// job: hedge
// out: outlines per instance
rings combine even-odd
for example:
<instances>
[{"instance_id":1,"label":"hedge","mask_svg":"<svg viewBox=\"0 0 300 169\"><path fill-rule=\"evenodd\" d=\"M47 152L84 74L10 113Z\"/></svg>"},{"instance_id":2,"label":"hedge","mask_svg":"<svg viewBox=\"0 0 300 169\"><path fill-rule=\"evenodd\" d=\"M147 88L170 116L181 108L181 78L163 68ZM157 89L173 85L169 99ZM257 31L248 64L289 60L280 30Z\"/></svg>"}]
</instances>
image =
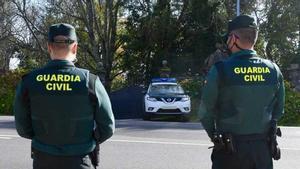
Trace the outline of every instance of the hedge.
<instances>
[{"instance_id":1,"label":"hedge","mask_svg":"<svg viewBox=\"0 0 300 169\"><path fill-rule=\"evenodd\" d=\"M290 83L286 82L285 81L285 86L286 88L285 93L286 91L286 95L285 100L286 98L285 105L285 113L281 119L280 120L280 125L293 126L300 126L300 93L293 90Z\"/></svg>"},{"instance_id":2,"label":"hedge","mask_svg":"<svg viewBox=\"0 0 300 169\"><path fill-rule=\"evenodd\" d=\"M25 73L25 71L23 70L14 70L16 71L11 71L4 74L0 75L0 115L12 115L13 113L13 102L15 94L15 90L17 85L21 78Z\"/></svg>"}]
</instances>

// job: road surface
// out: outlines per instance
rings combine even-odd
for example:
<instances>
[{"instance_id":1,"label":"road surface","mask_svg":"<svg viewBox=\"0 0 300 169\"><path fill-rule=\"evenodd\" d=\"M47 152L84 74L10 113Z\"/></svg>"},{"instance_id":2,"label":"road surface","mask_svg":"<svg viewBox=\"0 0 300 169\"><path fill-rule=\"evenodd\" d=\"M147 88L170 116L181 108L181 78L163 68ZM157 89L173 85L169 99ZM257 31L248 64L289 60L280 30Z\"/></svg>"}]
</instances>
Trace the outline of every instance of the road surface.
<instances>
[{"instance_id":1,"label":"road surface","mask_svg":"<svg viewBox=\"0 0 300 169\"><path fill-rule=\"evenodd\" d=\"M115 135L105 143L101 145L101 169L209 169L211 165L210 160L210 154L211 150L206 149L211 145L200 123L157 122L145 122L141 120L116 120L117 127ZM15 131L13 117L1 116L0 121L0 169L31 169L30 148L30 141L19 137ZM300 161L300 128L292 127L282 127L283 137L279 141L282 148L282 160L274 162L274 169L299 169Z\"/></svg>"}]
</instances>

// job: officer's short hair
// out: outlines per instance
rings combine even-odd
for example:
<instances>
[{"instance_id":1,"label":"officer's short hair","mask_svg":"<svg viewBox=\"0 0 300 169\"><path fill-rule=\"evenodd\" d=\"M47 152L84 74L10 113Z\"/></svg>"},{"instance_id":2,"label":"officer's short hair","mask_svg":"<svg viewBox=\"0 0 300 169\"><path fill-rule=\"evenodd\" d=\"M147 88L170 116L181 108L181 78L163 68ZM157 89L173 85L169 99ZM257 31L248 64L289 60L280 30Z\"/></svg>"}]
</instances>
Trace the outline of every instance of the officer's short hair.
<instances>
[{"instance_id":1,"label":"officer's short hair","mask_svg":"<svg viewBox=\"0 0 300 169\"><path fill-rule=\"evenodd\" d=\"M239 29L233 30L232 32L237 35L239 39L242 43L251 44L255 44L257 40L258 34L258 33L257 29L249 28L241 28Z\"/></svg>"},{"instance_id":2,"label":"officer's short hair","mask_svg":"<svg viewBox=\"0 0 300 169\"><path fill-rule=\"evenodd\" d=\"M68 41L70 40L66 37L62 37L56 36L58 37L54 37L52 42L47 42L56 50L70 50L72 45L77 42L75 41Z\"/></svg>"},{"instance_id":3,"label":"officer's short hair","mask_svg":"<svg viewBox=\"0 0 300 169\"><path fill-rule=\"evenodd\" d=\"M71 50L71 48L72 44L62 43L58 43L48 42L54 49L55 50Z\"/></svg>"}]
</instances>

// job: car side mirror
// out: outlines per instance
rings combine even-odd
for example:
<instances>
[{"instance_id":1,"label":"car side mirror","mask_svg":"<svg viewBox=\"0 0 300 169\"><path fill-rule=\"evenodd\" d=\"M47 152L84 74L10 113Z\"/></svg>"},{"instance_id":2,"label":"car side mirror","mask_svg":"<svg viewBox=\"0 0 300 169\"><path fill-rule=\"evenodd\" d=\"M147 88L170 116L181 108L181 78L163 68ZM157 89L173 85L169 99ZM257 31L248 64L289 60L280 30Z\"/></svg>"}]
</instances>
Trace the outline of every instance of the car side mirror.
<instances>
[{"instance_id":1,"label":"car side mirror","mask_svg":"<svg viewBox=\"0 0 300 169\"><path fill-rule=\"evenodd\" d=\"M145 90L141 92L143 93L141 94L145 94L144 95L148 92Z\"/></svg>"},{"instance_id":2,"label":"car side mirror","mask_svg":"<svg viewBox=\"0 0 300 169\"><path fill-rule=\"evenodd\" d=\"M186 91L185 94L189 95L190 93L190 91Z\"/></svg>"}]
</instances>

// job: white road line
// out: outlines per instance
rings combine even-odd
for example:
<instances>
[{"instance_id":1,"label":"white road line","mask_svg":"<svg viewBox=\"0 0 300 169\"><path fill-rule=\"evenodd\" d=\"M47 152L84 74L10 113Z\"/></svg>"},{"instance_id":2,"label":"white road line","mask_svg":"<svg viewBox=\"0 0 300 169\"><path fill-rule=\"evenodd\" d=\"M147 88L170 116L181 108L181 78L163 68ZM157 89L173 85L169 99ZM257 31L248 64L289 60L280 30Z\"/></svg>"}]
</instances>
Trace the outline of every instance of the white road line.
<instances>
[{"instance_id":1,"label":"white road line","mask_svg":"<svg viewBox=\"0 0 300 169\"><path fill-rule=\"evenodd\" d=\"M139 140L126 140L116 139L112 139L108 141L111 142L118 142L133 143L137 143L152 144L156 144L173 145L177 145L194 146L202 146L209 147L213 145L211 144L194 143L177 142L169 142L155 141ZM300 148L280 148L283 150L296 151L300 151Z\"/></svg>"},{"instance_id":2,"label":"white road line","mask_svg":"<svg viewBox=\"0 0 300 169\"><path fill-rule=\"evenodd\" d=\"M300 151L300 149L298 148L282 148L279 146L282 150L287 150L296 151Z\"/></svg>"},{"instance_id":3,"label":"white road line","mask_svg":"<svg viewBox=\"0 0 300 169\"><path fill-rule=\"evenodd\" d=\"M18 138L21 136L16 135L4 134L0 134L0 139L5 140L9 140L14 138Z\"/></svg>"},{"instance_id":4,"label":"white road line","mask_svg":"<svg viewBox=\"0 0 300 169\"><path fill-rule=\"evenodd\" d=\"M196 143L192 143L176 142L169 142L155 141L139 140L124 140L116 139L112 139L108 141L113 142L121 142L134 143L138 143L153 144L157 144L172 145L180 145L195 146L212 146L212 144L206 144Z\"/></svg>"},{"instance_id":5,"label":"white road line","mask_svg":"<svg viewBox=\"0 0 300 169\"><path fill-rule=\"evenodd\" d=\"M280 128L287 129L300 129L300 127L294 126L279 126Z\"/></svg>"},{"instance_id":6,"label":"white road line","mask_svg":"<svg viewBox=\"0 0 300 169\"><path fill-rule=\"evenodd\" d=\"M20 136L19 135L15 135L5 134L0 134L0 137L8 137L19 138Z\"/></svg>"},{"instance_id":7,"label":"white road line","mask_svg":"<svg viewBox=\"0 0 300 169\"><path fill-rule=\"evenodd\" d=\"M212 144L198 143L179 142L175 142L159 141L140 140L135 140L117 139L111 139L107 141L110 142L119 142L136 143L151 144L155 144L172 145L177 145L194 146L203 146L208 147L212 146ZM7 140L15 138L20 138L20 136L19 135L5 134L0 134L0 139ZM296 151L300 151L300 148L280 148L283 150Z\"/></svg>"}]
</instances>

